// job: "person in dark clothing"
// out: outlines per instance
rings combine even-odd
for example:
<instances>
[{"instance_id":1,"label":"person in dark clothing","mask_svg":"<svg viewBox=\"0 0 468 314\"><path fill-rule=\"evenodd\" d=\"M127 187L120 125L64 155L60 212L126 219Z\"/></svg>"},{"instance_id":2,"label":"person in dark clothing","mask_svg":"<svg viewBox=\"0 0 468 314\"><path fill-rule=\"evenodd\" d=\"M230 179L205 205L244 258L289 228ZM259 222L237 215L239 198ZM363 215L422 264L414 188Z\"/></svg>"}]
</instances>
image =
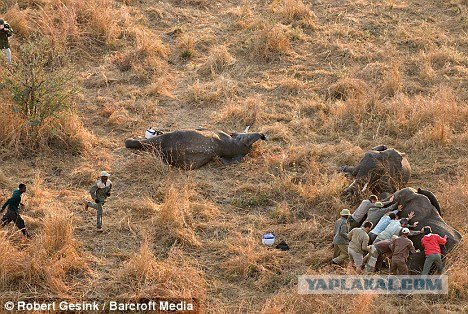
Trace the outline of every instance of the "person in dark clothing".
<instances>
[{"instance_id":1,"label":"person in dark clothing","mask_svg":"<svg viewBox=\"0 0 468 314\"><path fill-rule=\"evenodd\" d=\"M13 30L10 25L0 18L0 47L5 55L8 64L11 64L11 52L9 43L9 39L13 34Z\"/></svg>"},{"instance_id":2,"label":"person in dark clothing","mask_svg":"<svg viewBox=\"0 0 468 314\"><path fill-rule=\"evenodd\" d=\"M20 183L18 189L15 189L11 198L6 201L2 207L0 213L4 211L8 207L6 214L2 218L0 222L0 227L2 227L10 223L10 222L14 222L17 227L21 230L25 237L29 237L24 221L21 217L19 213L20 206L25 206L21 202L21 195L26 192L26 185Z\"/></svg>"}]
</instances>

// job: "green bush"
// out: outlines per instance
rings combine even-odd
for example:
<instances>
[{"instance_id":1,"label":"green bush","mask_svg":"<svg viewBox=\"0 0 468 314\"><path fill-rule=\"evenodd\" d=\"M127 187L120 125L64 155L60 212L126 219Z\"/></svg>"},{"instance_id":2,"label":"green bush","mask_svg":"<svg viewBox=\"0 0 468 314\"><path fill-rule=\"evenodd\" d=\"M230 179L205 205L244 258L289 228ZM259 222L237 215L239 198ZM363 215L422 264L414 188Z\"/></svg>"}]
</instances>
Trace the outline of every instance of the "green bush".
<instances>
[{"instance_id":1,"label":"green bush","mask_svg":"<svg viewBox=\"0 0 468 314\"><path fill-rule=\"evenodd\" d=\"M17 113L32 126L41 126L47 118L57 117L65 111L70 111L72 107L72 97L77 92L71 71L65 68L65 60L62 56L55 54L46 41L40 40L38 41L31 41L19 47L19 61L6 68L1 88L10 92L13 102L13 110Z\"/></svg>"},{"instance_id":2,"label":"green bush","mask_svg":"<svg viewBox=\"0 0 468 314\"><path fill-rule=\"evenodd\" d=\"M0 104L0 147L7 149L9 153L15 155L36 154L43 150L55 149L77 155L88 149L93 136L87 131L74 111L74 96L77 91L77 84L74 78L73 67L63 56L55 52L45 40L32 40L19 47L15 54L18 61L11 65L0 65L3 72L0 78L0 95L4 96Z\"/></svg>"}]
</instances>

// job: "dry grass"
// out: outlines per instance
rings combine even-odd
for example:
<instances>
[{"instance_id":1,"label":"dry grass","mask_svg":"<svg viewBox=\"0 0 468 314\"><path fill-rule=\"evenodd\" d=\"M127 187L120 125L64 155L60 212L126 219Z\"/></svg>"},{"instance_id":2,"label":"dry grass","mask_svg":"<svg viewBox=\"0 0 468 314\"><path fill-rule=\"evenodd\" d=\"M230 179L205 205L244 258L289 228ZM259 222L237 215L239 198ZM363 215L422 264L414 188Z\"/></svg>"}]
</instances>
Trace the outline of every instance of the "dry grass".
<instances>
[{"instance_id":1,"label":"dry grass","mask_svg":"<svg viewBox=\"0 0 468 314\"><path fill-rule=\"evenodd\" d=\"M255 97L250 97L239 103L230 102L224 107L222 111L218 113L216 119L219 121L231 122L235 129L237 130L245 128L245 126L251 126L256 125L262 122L264 118L265 114L266 105L262 99Z\"/></svg>"},{"instance_id":2,"label":"dry grass","mask_svg":"<svg viewBox=\"0 0 468 314\"><path fill-rule=\"evenodd\" d=\"M273 7L273 11L281 15L284 19L286 23L290 23L294 24L297 23L302 26L310 27L314 25L316 17L312 10L301 0L282 0L278 1L274 1Z\"/></svg>"},{"instance_id":3,"label":"dry grass","mask_svg":"<svg viewBox=\"0 0 468 314\"><path fill-rule=\"evenodd\" d=\"M328 93L330 98L335 99L343 100L344 101L352 99L356 99L361 100L368 94L369 88L366 83L361 80L349 78L345 78L338 81L330 87Z\"/></svg>"},{"instance_id":4,"label":"dry grass","mask_svg":"<svg viewBox=\"0 0 468 314\"><path fill-rule=\"evenodd\" d=\"M23 20L17 22L17 25L24 26L20 28L21 34L29 35L31 33L40 34L46 37L54 47L56 51L63 52L70 50L78 49L85 51L89 49L91 44L95 47L104 44L111 46L115 45L121 33L121 27L118 25L120 21L125 20L123 11L115 8L112 0L96 0L88 1L85 5L83 2L74 0L67 0L63 1L44 1L41 5L39 10L36 10L36 2L31 2L23 3L21 7L28 7L24 12L28 12L28 8L34 9L34 14L28 14L22 13Z\"/></svg>"},{"instance_id":5,"label":"dry grass","mask_svg":"<svg viewBox=\"0 0 468 314\"><path fill-rule=\"evenodd\" d=\"M11 179L6 176L8 175L5 175L4 171L0 170L0 185L4 187L8 187L12 186L12 184Z\"/></svg>"},{"instance_id":6,"label":"dry grass","mask_svg":"<svg viewBox=\"0 0 468 314\"><path fill-rule=\"evenodd\" d=\"M30 25L30 20L29 15L33 12L29 9L22 10L17 4L9 8L9 10L5 13L4 19L11 25L14 30L15 34L19 35L21 37L27 37L31 34L32 30Z\"/></svg>"},{"instance_id":7,"label":"dry grass","mask_svg":"<svg viewBox=\"0 0 468 314\"><path fill-rule=\"evenodd\" d=\"M1 138L0 143L16 155L36 153L40 151L60 150L67 151L72 154L80 154L86 152L92 145L94 138L84 127L79 117L75 114L63 114L51 117L47 119L38 127L33 125L16 114L11 106L4 102L0 107L0 132Z\"/></svg>"},{"instance_id":8,"label":"dry grass","mask_svg":"<svg viewBox=\"0 0 468 314\"><path fill-rule=\"evenodd\" d=\"M280 272L282 268L281 257L283 253L267 248L260 243L261 235L256 239L253 237L244 237L239 234L232 234L230 238L226 240L225 250L233 254L227 260L220 264L220 267L231 280L256 280L256 285L260 288L265 288L273 274Z\"/></svg>"},{"instance_id":9,"label":"dry grass","mask_svg":"<svg viewBox=\"0 0 468 314\"><path fill-rule=\"evenodd\" d=\"M166 70L166 66L164 60L168 55L168 51L160 37L156 35L153 31L143 27L133 28L133 30L129 35L132 40L132 44L125 50L115 55L113 61L122 72L128 72L127 78L131 82L137 80L146 84L151 83L154 77L160 77Z\"/></svg>"},{"instance_id":10,"label":"dry grass","mask_svg":"<svg viewBox=\"0 0 468 314\"><path fill-rule=\"evenodd\" d=\"M252 41L248 54L260 61L269 62L276 61L289 52L291 46L289 34L289 30L281 24L277 24L272 26L263 26L258 29Z\"/></svg>"},{"instance_id":11,"label":"dry grass","mask_svg":"<svg viewBox=\"0 0 468 314\"><path fill-rule=\"evenodd\" d=\"M160 297L179 298L197 298L200 302L205 298L206 288L201 272L192 266L186 263L186 259L180 250L176 248L172 249L166 260L157 260L148 243L143 243L139 251L125 263L119 276L119 285L124 285L124 296L137 297L150 297L156 295Z\"/></svg>"},{"instance_id":12,"label":"dry grass","mask_svg":"<svg viewBox=\"0 0 468 314\"><path fill-rule=\"evenodd\" d=\"M158 213L155 221L156 229L156 237L158 237L160 241L170 246L179 243L197 247L201 245L200 241L195 234L193 228L193 220L191 208L191 203L190 199L193 192L186 182L185 185L181 186L170 185L165 193L164 200Z\"/></svg>"},{"instance_id":13,"label":"dry grass","mask_svg":"<svg viewBox=\"0 0 468 314\"><path fill-rule=\"evenodd\" d=\"M234 97L238 92L238 88L235 83L231 80L221 76L212 81L213 82L202 83L198 80L192 85L188 89L188 102L193 103L199 106L207 106L215 104L218 105Z\"/></svg>"},{"instance_id":14,"label":"dry grass","mask_svg":"<svg viewBox=\"0 0 468 314\"><path fill-rule=\"evenodd\" d=\"M205 63L201 65L198 71L201 75L207 76L209 75L214 77L216 75L222 74L227 68L231 66L235 63L235 59L228 50L224 44L220 46L216 46L211 49L209 56Z\"/></svg>"},{"instance_id":15,"label":"dry grass","mask_svg":"<svg viewBox=\"0 0 468 314\"><path fill-rule=\"evenodd\" d=\"M462 204L467 202L466 154L468 145L466 93L467 61L462 49L465 44L466 13L464 1L447 2L399 1L313 2L301 0L241 1L170 0L156 4L131 0L3 0L0 8L17 32L11 41L14 59L20 47L34 36L49 38L56 52L74 60L81 90L74 115L54 118L41 130L40 137L32 139L30 129L8 106L11 96L0 90L0 196L5 200L19 180L29 185L23 200L27 206L23 216L34 239L23 244L21 234L12 224L0 231L0 294L19 298L43 296L79 298L91 295L100 298L197 297L211 313L341 313L345 312L404 313L416 309L423 312L467 312L466 243L462 243L446 260L450 281L449 295L433 297L345 296L300 296L296 290L297 274L351 274L349 270L330 265L333 224L342 208L355 208L355 202L339 198L349 180L338 172L339 166L355 164L367 149L382 143L407 152L414 170L409 185L427 187L438 196L445 220L466 236L468 230ZM198 126L226 131L243 130L247 125L266 134L267 141L260 141L240 164L227 166L217 162L191 172L168 166L156 154L124 149L123 139L142 135L149 124L167 131ZM94 218L82 210L81 200L102 168L113 172L114 191L105 208L105 232L99 235L94 234ZM261 235L273 231L279 240L285 240L292 250L285 252L261 245Z\"/></svg>"},{"instance_id":16,"label":"dry grass","mask_svg":"<svg viewBox=\"0 0 468 314\"><path fill-rule=\"evenodd\" d=\"M297 96L306 93L308 86L308 84L304 82L293 77L288 77L283 79L279 82L277 89L277 91L283 96Z\"/></svg>"},{"instance_id":17,"label":"dry grass","mask_svg":"<svg viewBox=\"0 0 468 314\"><path fill-rule=\"evenodd\" d=\"M285 224L292 221L293 220L293 216L289 207L288 203L284 202L280 203L279 203L271 213L272 218L278 222L279 223Z\"/></svg>"},{"instance_id":18,"label":"dry grass","mask_svg":"<svg viewBox=\"0 0 468 314\"><path fill-rule=\"evenodd\" d=\"M72 292L83 278L89 273L89 268L85 259L80 251L78 242L74 239L73 228L73 217L63 211L59 214L60 209L54 208L55 213L47 216L42 220L42 227L39 235L32 240L28 245L15 248L3 232L0 240L2 246L7 254L2 254L3 258L0 258L1 270L1 281L2 289L6 289L6 284L9 287L16 287L20 291L27 294L29 285L37 286L43 286L57 295L65 296Z\"/></svg>"},{"instance_id":19,"label":"dry grass","mask_svg":"<svg viewBox=\"0 0 468 314\"><path fill-rule=\"evenodd\" d=\"M380 87L380 95L386 97L392 97L394 96L402 90L402 79L401 74L398 68L399 67L393 67L384 74L382 85Z\"/></svg>"},{"instance_id":20,"label":"dry grass","mask_svg":"<svg viewBox=\"0 0 468 314\"><path fill-rule=\"evenodd\" d=\"M196 50L195 51L196 39L190 34L183 34L178 40L179 56L184 59L189 59L195 56Z\"/></svg>"}]
</instances>

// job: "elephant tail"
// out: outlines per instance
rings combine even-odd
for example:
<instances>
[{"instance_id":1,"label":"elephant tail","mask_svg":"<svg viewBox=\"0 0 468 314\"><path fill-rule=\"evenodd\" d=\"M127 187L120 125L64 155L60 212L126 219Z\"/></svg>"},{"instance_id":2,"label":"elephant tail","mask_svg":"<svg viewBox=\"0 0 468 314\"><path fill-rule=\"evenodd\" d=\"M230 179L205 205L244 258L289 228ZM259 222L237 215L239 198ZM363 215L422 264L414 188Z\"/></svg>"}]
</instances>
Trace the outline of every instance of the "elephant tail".
<instances>
[{"instance_id":1,"label":"elephant tail","mask_svg":"<svg viewBox=\"0 0 468 314\"><path fill-rule=\"evenodd\" d=\"M125 146L126 148L135 149L141 149L143 148L143 144L140 140L132 139L129 139L125 140Z\"/></svg>"}]
</instances>

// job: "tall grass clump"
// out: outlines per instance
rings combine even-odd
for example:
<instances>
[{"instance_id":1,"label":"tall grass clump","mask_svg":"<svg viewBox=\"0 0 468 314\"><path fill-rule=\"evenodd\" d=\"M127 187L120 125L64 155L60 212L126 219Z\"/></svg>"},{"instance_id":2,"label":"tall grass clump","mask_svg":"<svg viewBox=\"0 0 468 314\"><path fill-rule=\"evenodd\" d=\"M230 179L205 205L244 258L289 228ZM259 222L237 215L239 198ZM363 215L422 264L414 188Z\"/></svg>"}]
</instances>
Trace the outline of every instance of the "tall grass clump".
<instances>
[{"instance_id":1,"label":"tall grass clump","mask_svg":"<svg viewBox=\"0 0 468 314\"><path fill-rule=\"evenodd\" d=\"M276 12L281 15L286 22L292 24L298 24L301 26L309 27L314 25L315 19L315 15L311 9L301 0L282 0L280 1L275 1L276 5L272 8L274 12Z\"/></svg>"},{"instance_id":2,"label":"tall grass clump","mask_svg":"<svg viewBox=\"0 0 468 314\"><path fill-rule=\"evenodd\" d=\"M80 250L80 246L74 237L74 219L70 214L54 206L54 213L46 215L41 222L41 228L31 241L20 250L13 245L13 239L8 237L2 232L0 236L0 242L3 252L0 258L0 286L4 289L11 289L15 286L18 291L26 292L27 287L33 286L42 287L56 295L67 296L89 273L87 262Z\"/></svg>"},{"instance_id":3,"label":"tall grass clump","mask_svg":"<svg viewBox=\"0 0 468 314\"><path fill-rule=\"evenodd\" d=\"M157 80L164 72L166 68L164 60L168 55L168 50L159 36L149 29L142 27L134 28L129 36L131 39L132 45L122 52L117 53L114 59L114 62L122 72L133 72L140 80L144 81Z\"/></svg>"},{"instance_id":4,"label":"tall grass clump","mask_svg":"<svg viewBox=\"0 0 468 314\"><path fill-rule=\"evenodd\" d=\"M206 284L202 273L191 265L187 263L186 258L178 248L172 248L166 259L158 260L148 242L144 242L141 246L138 252L132 255L124 264L117 277L118 281L116 285L119 289L120 295L128 297L155 297L198 298L200 302L205 298L206 290Z\"/></svg>"},{"instance_id":5,"label":"tall grass clump","mask_svg":"<svg viewBox=\"0 0 468 314\"><path fill-rule=\"evenodd\" d=\"M252 53L251 55L261 61L266 62L270 62L275 61L279 59L284 55L288 53L291 47L288 29L283 25L277 24L272 26L262 26L257 30L252 42L251 46L249 50L249 54Z\"/></svg>"},{"instance_id":6,"label":"tall grass clump","mask_svg":"<svg viewBox=\"0 0 468 314\"><path fill-rule=\"evenodd\" d=\"M22 279L26 277L28 269L30 264L30 260L25 252L24 252L12 243L6 233L0 230L0 246L2 249L2 254L0 254L0 289L4 290L9 288L14 285L19 283Z\"/></svg>"},{"instance_id":7,"label":"tall grass clump","mask_svg":"<svg viewBox=\"0 0 468 314\"><path fill-rule=\"evenodd\" d=\"M158 225L157 236L164 242L169 245L173 245L176 243L180 243L197 247L201 244L199 240L196 236L192 226L193 222L191 210L191 203L190 198L193 192L188 184L186 182L182 187L178 187L173 184L168 187L164 196L164 201L157 216L155 223Z\"/></svg>"},{"instance_id":8,"label":"tall grass clump","mask_svg":"<svg viewBox=\"0 0 468 314\"><path fill-rule=\"evenodd\" d=\"M46 37L54 48L58 51L65 53L72 51L78 51L82 54L87 55L92 55L94 50L98 49L102 50L103 47L115 47L124 30L129 27L127 18L121 9L116 8L114 1L110 0L92 0L83 2L78 0L63 0L61 1L48 1L40 6L35 15L32 22L35 28L40 35ZM33 4L31 8L37 8Z\"/></svg>"},{"instance_id":9,"label":"tall grass clump","mask_svg":"<svg viewBox=\"0 0 468 314\"><path fill-rule=\"evenodd\" d=\"M207 76L209 75L214 76L220 74L225 71L225 69L234 64L236 60L230 53L225 45L221 45L215 47L211 49L210 54L206 62L199 68L198 72L203 75Z\"/></svg>"},{"instance_id":10,"label":"tall grass clump","mask_svg":"<svg viewBox=\"0 0 468 314\"><path fill-rule=\"evenodd\" d=\"M216 119L219 121L230 121L233 126L236 130L241 130L247 126L251 126L256 125L264 121L266 115L264 111L267 107L265 103L262 99L258 97L253 96L248 98L241 102L237 102L231 101L217 114Z\"/></svg>"}]
</instances>

